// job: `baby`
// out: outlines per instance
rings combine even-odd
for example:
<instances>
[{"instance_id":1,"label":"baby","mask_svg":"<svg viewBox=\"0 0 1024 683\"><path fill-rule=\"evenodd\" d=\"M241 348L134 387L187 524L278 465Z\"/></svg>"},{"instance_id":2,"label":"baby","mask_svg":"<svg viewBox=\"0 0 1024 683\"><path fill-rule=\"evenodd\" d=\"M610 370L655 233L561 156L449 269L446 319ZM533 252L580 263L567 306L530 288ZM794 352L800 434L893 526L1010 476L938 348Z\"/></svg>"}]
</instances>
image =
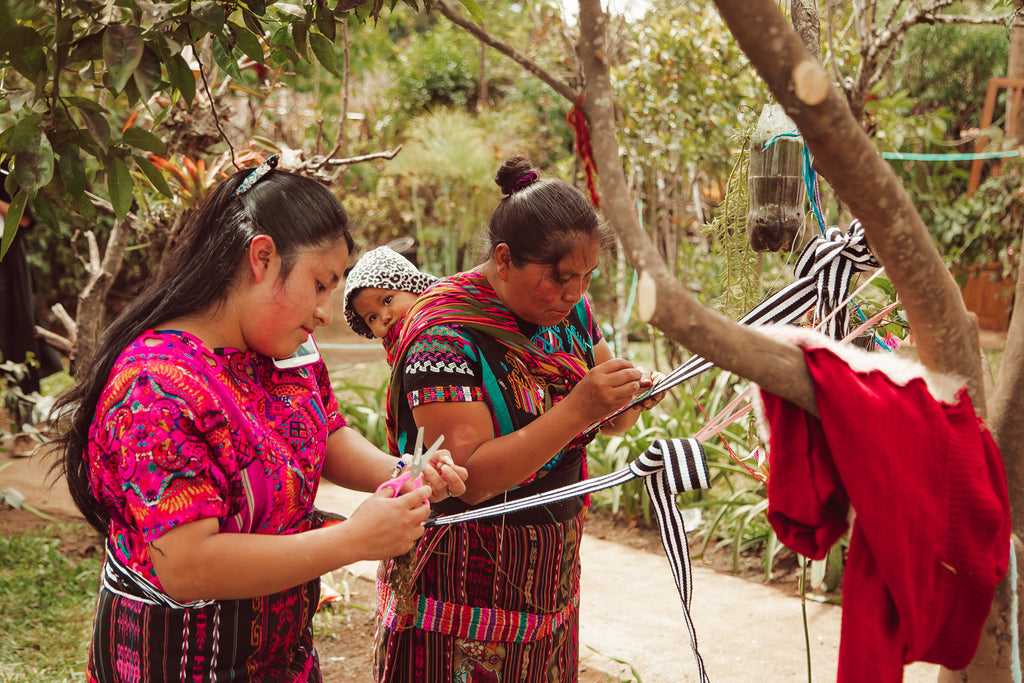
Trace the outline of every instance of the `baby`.
<instances>
[{"instance_id":1,"label":"baby","mask_svg":"<svg viewBox=\"0 0 1024 683\"><path fill-rule=\"evenodd\" d=\"M387 246L381 246L363 254L346 278L343 299L344 316L350 327L358 334L367 338L380 338L389 353L397 339L403 317L421 293L431 284L436 281L436 277L420 271L407 259Z\"/></svg>"}]
</instances>

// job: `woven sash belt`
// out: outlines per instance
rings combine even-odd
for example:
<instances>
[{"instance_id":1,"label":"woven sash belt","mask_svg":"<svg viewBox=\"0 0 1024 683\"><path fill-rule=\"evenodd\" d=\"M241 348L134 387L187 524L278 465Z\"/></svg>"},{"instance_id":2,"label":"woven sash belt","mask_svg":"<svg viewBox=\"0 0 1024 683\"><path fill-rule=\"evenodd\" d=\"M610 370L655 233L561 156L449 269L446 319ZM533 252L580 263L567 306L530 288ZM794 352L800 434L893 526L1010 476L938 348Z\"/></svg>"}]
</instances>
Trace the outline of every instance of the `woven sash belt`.
<instances>
[{"instance_id":1,"label":"woven sash belt","mask_svg":"<svg viewBox=\"0 0 1024 683\"><path fill-rule=\"evenodd\" d=\"M710 488L709 474L702 445L694 439L656 440L647 451L626 467L610 474L589 479L551 491L510 502L427 520L427 526L438 526L475 520L516 511L596 491L618 485L639 477L644 477L645 486L656 511L663 545L670 564L680 597L692 648L702 681L708 680L698 649L696 635L689 612L692 588L692 584L686 532L681 513L675 503L675 496L686 491Z\"/></svg>"},{"instance_id":2,"label":"woven sash belt","mask_svg":"<svg viewBox=\"0 0 1024 683\"><path fill-rule=\"evenodd\" d=\"M108 545L106 551L106 556L102 571L101 581L103 588L112 593L150 605L178 609L201 608L214 604L214 600L201 600L186 602L178 602L167 595L136 572L120 561Z\"/></svg>"}]
</instances>

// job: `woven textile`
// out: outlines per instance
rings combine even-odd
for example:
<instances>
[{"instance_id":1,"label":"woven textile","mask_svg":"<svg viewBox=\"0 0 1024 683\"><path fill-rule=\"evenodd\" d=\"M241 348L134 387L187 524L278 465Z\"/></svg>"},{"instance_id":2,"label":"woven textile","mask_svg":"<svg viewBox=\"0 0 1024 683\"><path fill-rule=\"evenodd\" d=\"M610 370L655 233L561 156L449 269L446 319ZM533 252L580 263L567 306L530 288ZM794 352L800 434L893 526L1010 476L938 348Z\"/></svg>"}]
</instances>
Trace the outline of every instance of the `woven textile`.
<instances>
[{"instance_id":1,"label":"woven textile","mask_svg":"<svg viewBox=\"0 0 1024 683\"><path fill-rule=\"evenodd\" d=\"M210 680L215 670L241 671L245 680L311 681L318 667L309 631L319 583L251 601L178 605L166 600L149 555L149 544L174 527L205 518L218 518L223 532L289 534L314 527L312 515L328 434L344 425L322 360L301 368L277 371L270 359L251 352L207 349L196 337L177 331L150 332L130 344L118 359L98 403L87 455L95 497L111 511L108 556L94 629L89 671L99 681L185 680L165 674L171 670L187 673L190 680ZM256 660L270 668L253 673Z\"/></svg>"},{"instance_id":2,"label":"woven textile","mask_svg":"<svg viewBox=\"0 0 1024 683\"><path fill-rule=\"evenodd\" d=\"M481 680L573 681L577 678L578 642L579 545L585 512L582 494L526 517L511 516L449 528L429 528L419 545L415 577L411 586L413 612L404 615L389 587L396 577L395 564L384 562L378 588L381 623L378 634L376 676L379 681L458 681ZM585 298L557 327L536 328L514 318L481 275L465 273L439 281L420 297L408 313L389 395L389 436L394 452L405 452L415 427L410 408L413 402L485 400L491 409L497 436L527 425L579 381L593 363L593 345L601 338ZM587 438L574 442L508 494L509 499L585 479L584 451ZM459 501L446 500L433 506L435 512L456 512L467 507Z\"/></svg>"}]
</instances>

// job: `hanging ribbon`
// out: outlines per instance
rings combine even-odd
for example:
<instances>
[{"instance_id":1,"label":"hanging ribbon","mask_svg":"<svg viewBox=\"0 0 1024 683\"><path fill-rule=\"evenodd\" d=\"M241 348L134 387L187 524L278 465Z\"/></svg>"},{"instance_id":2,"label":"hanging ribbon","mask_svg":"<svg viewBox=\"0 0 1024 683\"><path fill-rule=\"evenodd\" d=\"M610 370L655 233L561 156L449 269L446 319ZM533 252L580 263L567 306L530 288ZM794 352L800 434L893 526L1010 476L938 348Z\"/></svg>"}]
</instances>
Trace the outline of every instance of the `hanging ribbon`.
<instances>
[{"instance_id":1,"label":"hanging ribbon","mask_svg":"<svg viewBox=\"0 0 1024 683\"><path fill-rule=\"evenodd\" d=\"M843 304L846 299L852 273L880 267L868 248L860 221L854 220L845 234L836 226L829 228L824 235L813 238L803 249L794 267L796 279L786 287L771 295L740 319L739 323L754 327L769 324L782 324L794 321L816 303L815 320L826 320L823 331L836 339L844 338L848 325L848 316ZM667 391L713 367L713 363L699 356L694 355L620 410L585 430L584 434L588 434L604 423L654 395Z\"/></svg>"},{"instance_id":2,"label":"hanging ribbon","mask_svg":"<svg viewBox=\"0 0 1024 683\"><path fill-rule=\"evenodd\" d=\"M685 527L681 513L675 503L675 496L683 492L710 488L710 477L703 448L696 439L656 440L641 456L626 467L604 476L588 479L557 489L522 499L456 514L427 520L426 526L440 526L492 517L589 493L620 484L642 476L648 493L655 508L663 544L681 600L691 645L702 683L706 683L708 679L698 648L696 634L689 612L692 592L691 568Z\"/></svg>"},{"instance_id":3,"label":"hanging ribbon","mask_svg":"<svg viewBox=\"0 0 1024 683\"><path fill-rule=\"evenodd\" d=\"M593 155L587 120L582 108L584 95L581 91L577 104L568 112L567 121L573 129L575 136L576 150L582 162L586 178L586 185L590 195L591 202L595 209L599 207L600 197L596 189L596 180L597 170Z\"/></svg>"}]
</instances>

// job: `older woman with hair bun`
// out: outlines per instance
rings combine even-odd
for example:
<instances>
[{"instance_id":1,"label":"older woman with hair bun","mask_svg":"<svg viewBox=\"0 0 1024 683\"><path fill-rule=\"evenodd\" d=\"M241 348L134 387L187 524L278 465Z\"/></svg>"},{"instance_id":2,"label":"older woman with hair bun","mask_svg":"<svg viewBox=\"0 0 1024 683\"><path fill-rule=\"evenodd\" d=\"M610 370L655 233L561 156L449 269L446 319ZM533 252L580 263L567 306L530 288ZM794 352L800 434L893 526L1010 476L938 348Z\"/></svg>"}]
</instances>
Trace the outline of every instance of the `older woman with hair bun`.
<instances>
[{"instance_id":1,"label":"older woman with hair bun","mask_svg":"<svg viewBox=\"0 0 1024 683\"><path fill-rule=\"evenodd\" d=\"M580 191L561 180L541 177L525 158L516 156L504 162L495 179L504 196L489 220L487 260L472 270L439 280L409 310L398 344L389 398L388 423L393 452L407 452L409 440L423 425L427 444L442 434L455 462L468 470L465 493L436 504L433 511L448 514L530 496L585 479L587 427L613 414L652 384L651 373L623 359L614 359L596 324L586 293L610 232ZM419 544L415 561L383 563L378 588L379 625L375 670L377 681L574 681L578 675L579 547L588 501L582 497L472 522L429 528ZM631 409L606 422L601 431L618 434L633 425L639 412ZM640 404L639 410L653 407L658 397Z\"/></svg>"}]
</instances>

